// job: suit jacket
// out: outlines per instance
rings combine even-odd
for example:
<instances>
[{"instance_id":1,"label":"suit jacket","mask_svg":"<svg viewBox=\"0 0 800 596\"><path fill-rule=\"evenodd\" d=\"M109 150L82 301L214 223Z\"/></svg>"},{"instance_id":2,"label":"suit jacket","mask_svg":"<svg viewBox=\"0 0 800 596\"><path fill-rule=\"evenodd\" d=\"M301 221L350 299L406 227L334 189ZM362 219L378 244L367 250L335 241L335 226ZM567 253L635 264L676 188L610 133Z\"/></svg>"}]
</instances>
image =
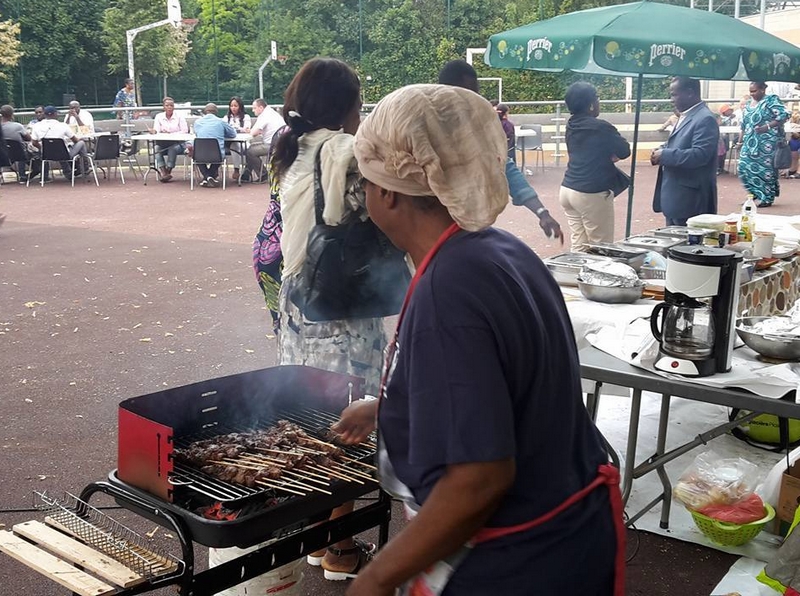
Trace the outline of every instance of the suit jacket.
<instances>
[{"instance_id":1,"label":"suit jacket","mask_svg":"<svg viewBox=\"0 0 800 596\"><path fill-rule=\"evenodd\" d=\"M668 219L683 219L704 213L717 213L717 154L719 139L719 127L714 116L705 103L701 104L689 112L678 128L673 132L662 149L658 174L653 201L654 212L662 212Z\"/></svg>"}]
</instances>

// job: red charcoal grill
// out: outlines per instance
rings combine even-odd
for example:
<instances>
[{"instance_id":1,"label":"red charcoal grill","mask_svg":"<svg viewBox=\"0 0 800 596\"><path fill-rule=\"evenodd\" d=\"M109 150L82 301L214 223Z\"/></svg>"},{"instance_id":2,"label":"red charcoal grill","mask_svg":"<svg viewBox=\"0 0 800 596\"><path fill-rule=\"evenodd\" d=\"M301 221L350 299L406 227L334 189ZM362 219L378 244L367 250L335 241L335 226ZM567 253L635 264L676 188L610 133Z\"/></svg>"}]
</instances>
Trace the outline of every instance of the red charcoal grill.
<instances>
[{"instance_id":1,"label":"red charcoal grill","mask_svg":"<svg viewBox=\"0 0 800 596\"><path fill-rule=\"evenodd\" d=\"M184 564L174 573L118 593L139 594L169 584L178 584L182 594L214 594L352 535L379 526L379 544L387 541L392 500L380 490L376 500L336 520L327 521L332 508L380 489L376 480L368 480L358 462L373 462L374 448L361 446L345 448L348 457L359 481L331 478L328 495L318 491L297 497L265 487L249 488L216 479L187 464L174 461L174 450L217 435L267 428L280 419L289 420L320 439L350 400L363 398L363 379L302 366L280 366L207 381L124 400L119 409L118 469L110 473L107 481L92 483L84 489L79 498L86 503L98 491L112 496L121 506L176 532L180 542ZM249 547L273 539L271 544L201 573L194 575L193 542L212 547ZM234 519L208 519L209 511L231 513Z\"/></svg>"}]
</instances>

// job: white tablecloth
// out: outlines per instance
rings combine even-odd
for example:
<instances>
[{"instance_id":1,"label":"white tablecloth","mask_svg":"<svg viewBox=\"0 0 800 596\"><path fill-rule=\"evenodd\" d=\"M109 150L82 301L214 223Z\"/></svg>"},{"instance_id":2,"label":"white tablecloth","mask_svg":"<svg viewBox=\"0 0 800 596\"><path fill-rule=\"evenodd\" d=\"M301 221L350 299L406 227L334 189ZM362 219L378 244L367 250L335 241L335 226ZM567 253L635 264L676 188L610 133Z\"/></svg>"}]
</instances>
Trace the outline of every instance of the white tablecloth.
<instances>
[{"instance_id":1,"label":"white tablecloth","mask_svg":"<svg viewBox=\"0 0 800 596\"><path fill-rule=\"evenodd\" d=\"M800 363L775 364L762 362L751 349L743 345L734 349L731 372L719 373L709 377L695 378L675 375L654 369L653 364L657 356L658 346L650 331L649 316L657 302L652 300L640 300L633 304L605 304L589 301L582 297L577 289L562 288L579 348L591 345L633 365L668 378L674 378L709 386L742 388L762 396L778 398L800 387Z\"/></svg>"}]
</instances>

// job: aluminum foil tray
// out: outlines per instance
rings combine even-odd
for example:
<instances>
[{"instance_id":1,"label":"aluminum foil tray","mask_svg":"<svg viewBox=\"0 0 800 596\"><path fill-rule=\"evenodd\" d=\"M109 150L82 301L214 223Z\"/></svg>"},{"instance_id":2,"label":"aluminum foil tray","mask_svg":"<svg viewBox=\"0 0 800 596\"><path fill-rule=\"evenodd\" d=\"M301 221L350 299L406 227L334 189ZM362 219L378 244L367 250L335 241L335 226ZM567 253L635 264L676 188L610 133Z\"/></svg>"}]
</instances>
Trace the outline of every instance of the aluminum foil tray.
<instances>
[{"instance_id":1,"label":"aluminum foil tray","mask_svg":"<svg viewBox=\"0 0 800 596\"><path fill-rule=\"evenodd\" d=\"M650 235L660 237L680 237L685 239L688 235L688 231L702 231L707 234L717 232L714 230L697 228L685 226L669 226L667 227L652 230L647 234Z\"/></svg>"},{"instance_id":2,"label":"aluminum foil tray","mask_svg":"<svg viewBox=\"0 0 800 596\"><path fill-rule=\"evenodd\" d=\"M577 286L578 282L577 278L583 265L592 262L612 260L606 257L580 252L571 252L562 254L548 258L543 261L548 268L555 279L561 285L566 285Z\"/></svg>"},{"instance_id":3,"label":"aluminum foil tray","mask_svg":"<svg viewBox=\"0 0 800 596\"><path fill-rule=\"evenodd\" d=\"M587 253L611 258L614 260L622 262L628 265L638 272L644 262L646 256L650 249L645 249L622 246L618 244L604 243L586 244L583 247Z\"/></svg>"},{"instance_id":4,"label":"aluminum foil tray","mask_svg":"<svg viewBox=\"0 0 800 596\"><path fill-rule=\"evenodd\" d=\"M671 247L685 244L687 240L685 236L683 237L647 235L641 235L628 238L620 242L620 246L644 249L654 251L666 256L666 251Z\"/></svg>"}]
</instances>

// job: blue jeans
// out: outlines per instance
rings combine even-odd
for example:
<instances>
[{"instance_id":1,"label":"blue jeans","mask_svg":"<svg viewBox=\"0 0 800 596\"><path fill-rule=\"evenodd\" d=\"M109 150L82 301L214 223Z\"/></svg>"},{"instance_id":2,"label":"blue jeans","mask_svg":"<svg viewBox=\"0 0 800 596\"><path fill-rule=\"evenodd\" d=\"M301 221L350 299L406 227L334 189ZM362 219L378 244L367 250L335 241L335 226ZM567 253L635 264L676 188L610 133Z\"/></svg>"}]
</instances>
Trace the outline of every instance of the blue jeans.
<instances>
[{"instance_id":1,"label":"blue jeans","mask_svg":"<svg viewBox=\"0 0 800 596\"><path fill-rule=\"evenodd\" d=\"M184 153L185 149L185 143L168 141L160 141L154 148L156 152L156 156L155 159L157 168L165 167L165 160L164 153L166 150L166 167L171 170L175 167L177 156Z\"/></svg>"}]
</instances>

